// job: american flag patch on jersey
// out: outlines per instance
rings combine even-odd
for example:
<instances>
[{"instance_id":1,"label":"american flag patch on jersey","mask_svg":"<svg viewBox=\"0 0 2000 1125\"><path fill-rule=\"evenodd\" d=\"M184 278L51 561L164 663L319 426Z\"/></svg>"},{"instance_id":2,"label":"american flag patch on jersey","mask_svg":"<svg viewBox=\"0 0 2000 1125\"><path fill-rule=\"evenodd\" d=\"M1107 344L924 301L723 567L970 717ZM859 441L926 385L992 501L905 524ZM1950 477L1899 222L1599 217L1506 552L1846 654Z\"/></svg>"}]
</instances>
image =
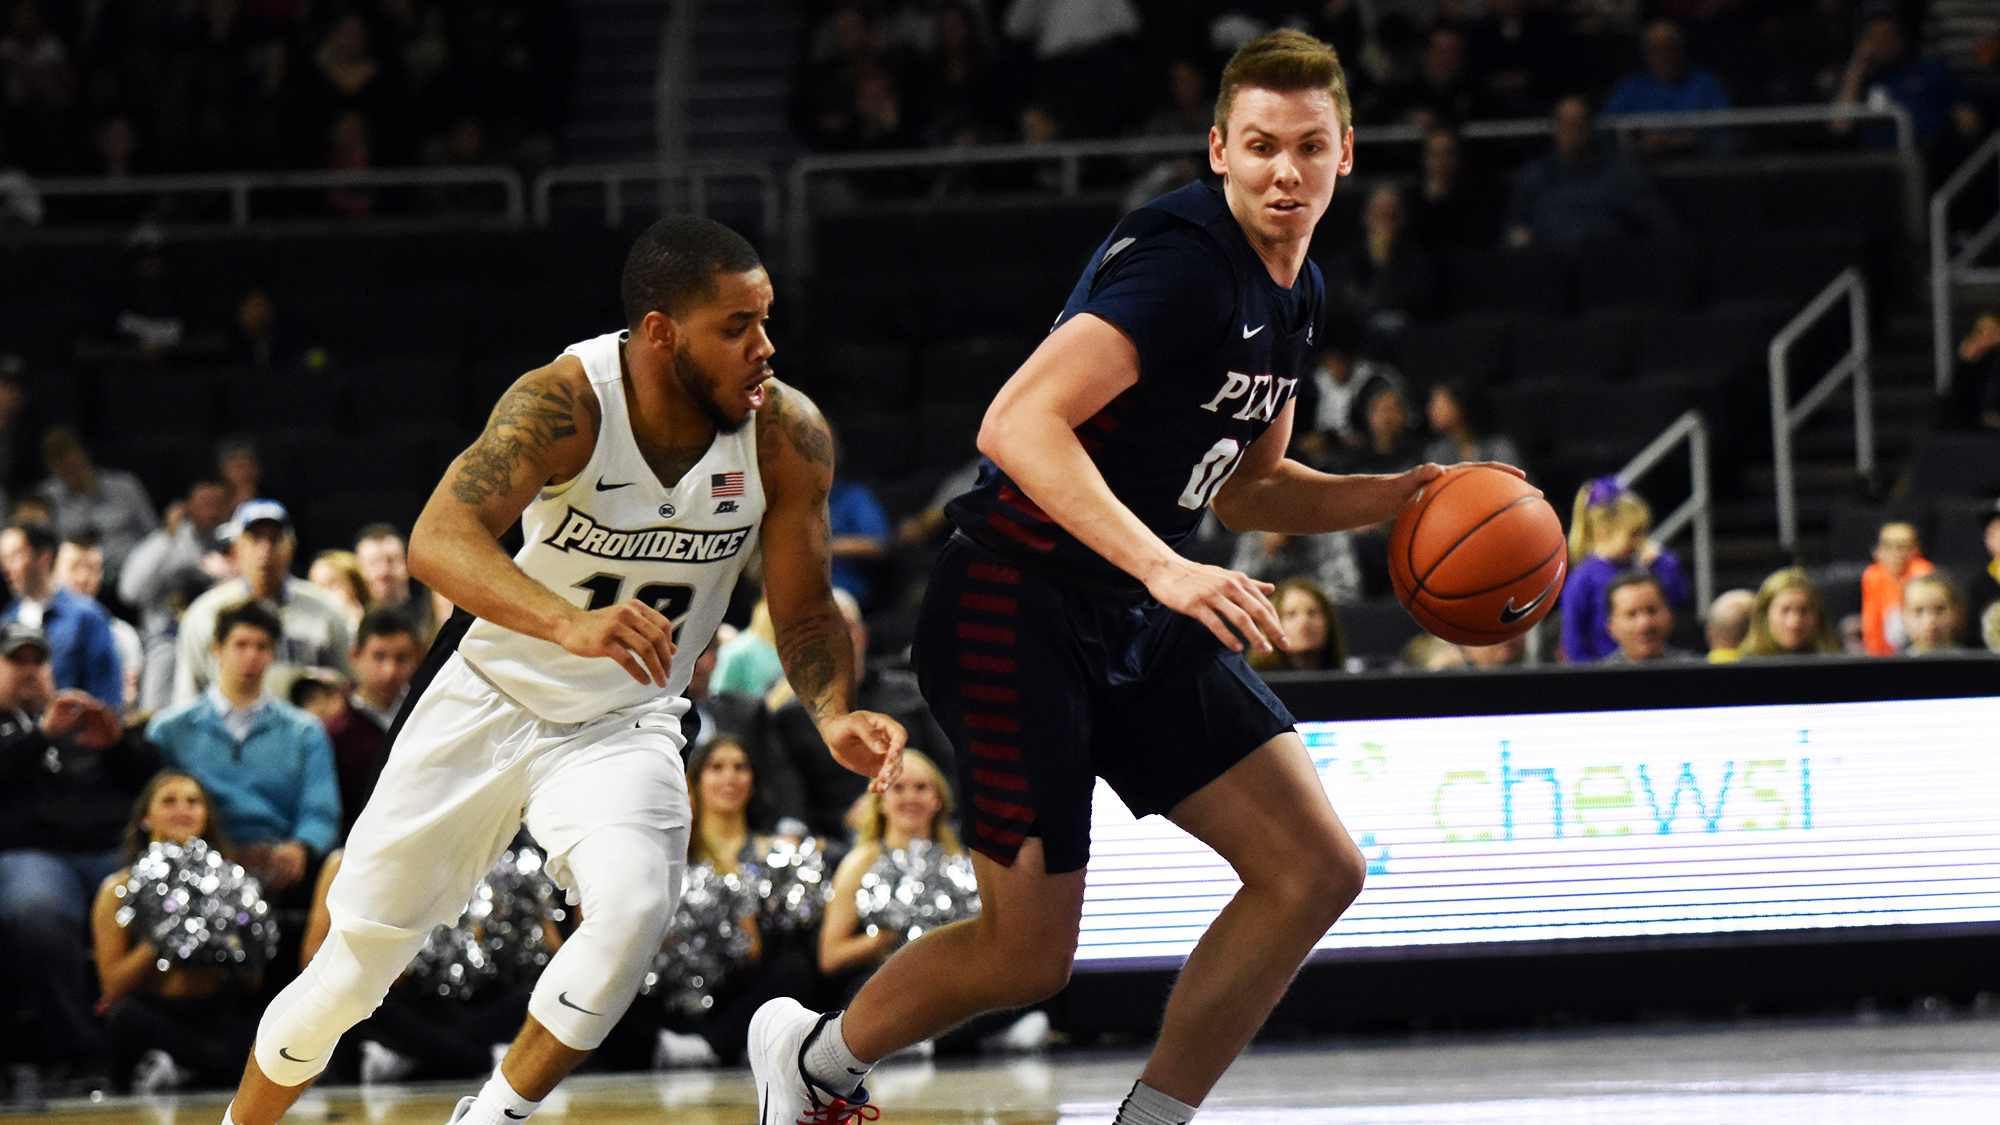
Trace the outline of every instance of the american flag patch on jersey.
<instances>
[{"instance_id":1,"label":"american flag patch on jersey","mask_svg":"<svg viewBox=\"0 0 2000 1125\"><path fill-rule=\"evenodd\" d=\"M743 496L745 491L745 474L741 471L731 471L711 475L711 497L730 497Z\"/></svg>"}]
</instances>

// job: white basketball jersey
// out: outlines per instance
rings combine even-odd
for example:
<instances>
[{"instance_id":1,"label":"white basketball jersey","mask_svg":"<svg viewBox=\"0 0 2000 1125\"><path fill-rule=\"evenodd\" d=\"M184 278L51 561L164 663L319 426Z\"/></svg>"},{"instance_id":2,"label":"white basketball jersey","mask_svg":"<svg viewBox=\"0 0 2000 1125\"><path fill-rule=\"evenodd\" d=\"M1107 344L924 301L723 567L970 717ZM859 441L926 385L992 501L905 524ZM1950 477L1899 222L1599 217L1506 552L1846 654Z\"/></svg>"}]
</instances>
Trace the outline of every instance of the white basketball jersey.
<instances>
[{"instance_id":1,"label":"white basketball jersey","mask_svg":"<svg viewBox=\"0 0 2000 1125\"><path fill-rule=\"evenodd\" d=\"M669 489L658 480L634 442L621 380L620 347L626 335L620 331L588 340L564 350L580 359L600 405L601 425L589 464L570 481L542 491L522 514L524 545L514 559L527 575L584 608L602 608L635 597L654 605L675 627L677 647L666 688L641 684L612 659L577 657L555 644L477 619L461 641L459 652L487 681L546 721L579 723L620 709L681 694L690 679L693 665L720 623L743 565L756 546L765 503L756 457L754 420L732 435L718 433L700 461Z\"/></svg>"}]
</instances>

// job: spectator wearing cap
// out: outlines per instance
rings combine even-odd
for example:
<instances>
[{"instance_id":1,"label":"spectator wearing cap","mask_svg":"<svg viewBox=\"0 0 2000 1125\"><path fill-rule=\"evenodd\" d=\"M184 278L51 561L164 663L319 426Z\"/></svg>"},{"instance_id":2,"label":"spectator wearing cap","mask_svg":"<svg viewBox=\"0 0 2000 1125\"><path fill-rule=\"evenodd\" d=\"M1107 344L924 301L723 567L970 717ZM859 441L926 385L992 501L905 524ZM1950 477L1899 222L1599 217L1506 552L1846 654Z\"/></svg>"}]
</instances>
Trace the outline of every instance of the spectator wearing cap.
<instances>
[{"instance_id":1,"label":"spectator wearing cap","mask_svg":"<svg viewBox=\"0 0 2000 1125\"><path fill-rule=\"evenodd\" d=\"M89 910L95 887L121 864L121 832L133 800L164 763L159 751L135 732L124 731L108 704L81 691L56 689L50 668L51 643L40 629L15 620L0 627L0 943L9 953L0 963L0 982L13 1008L30 1008L49 1063L63 1059L97 1071L106 1063L107 1044L91 1010L95 996L85 969Z\"/></svg>"},{"instance_id":2,"label":"spectator wearing cap","mask_svg":"<svg viewBox=\"0 0 2000 1125\"><path fill-rule=\"evenodd\" d=\"M88 533L62 540L55 558L54 581L59 588L97 601L105 575L102 550ZM111 614L108 620L121 667L121 695L110 701L122 711L128 711L136 704L144 659L143 641L137 629L131 623Z\"/></svg>"},{"instance_id":3,"label":"spectator wearing cap","mask_svg":"<svg viewBox=\"0 0 2000 1125\"><path fill-rule=\"evenodd\" d=\"M283 697L299 670L318 666L346 672L352 632L343 609L311 584L290 574L296 544L288 511L276 501L259 498L239 507L225 534L231 544L231 557L242 577L216 585L190 603L181 621L175 659L174 706L192 703L214 680L213 631L223 610L254 598L282 623L267 681L273 695Z\"/></svg>"},{"instance_id":4,"label":"spectator wearing cap","mask_svg":"<svg viewBox=\"0 0 2000 1125\"><path fill-rule=\"evenodd\" d=\"M217 480L195 483L185 499L167 507L164 526L140 542L128 557L118 576L119 597L138 612L145 652L139 703L147 712L162 709L170 703L174 680L176 640L180 613L203 591L217 581L236 577L235 566L220 533L230 518L227 486Z\"/></svg>"},{"instance_id":5,"label":"spectator wearing cap","mask_svg":"<svg viewBox=\"0 0 2000 1125\"><path fill-rule=\"evenodd\" d=\"M38 491L51 505L56 534L65 538L86 533L94 534L103 551L106 568L117 570L137 543L159 526L151 500L137 477L126 471L98 468L75 432L63 426L50 430L43 438L43 456L52 477L41 484Z\"/></svg>"},{"instance_id":6,"label":"spectator wearing cap","mask_svg":"<svg viewBox=\"0 0 2000 1125\"><path fill-rule=\"evenodd\" d=\"M350 657L356 688L324 722L333 746L343 814L341 833L343 839L365 805L381 769L387 737L404 702L423 650L414 625L404 613L388 605L377 605L362 615Z\"/></svg>"},{"instance_id":7,"label":"spectator wearing cap","mask_svg":"<svg viewBox=\"0 0 2000 1125\"><path fill-rule=\"evenodd\" d=\"M107 611L96 600L59 587L53 577L58 544L55 534L45 525L24 522L0 531L0 565L15 596L0 615L0 622L20 622L41 630L48 638L54 681L58 688L82 690L99 699L115 703L123 698L122 670Z\"/></svg>"},{"instance_id":8,"label":"spectator wearing cap","mask_svg":"<svg viewBox=\"0 0 2000 1125\"><path fill-rule=\"evenodd\" d=\"M404 614L414 625L419 657L437 631L438 623L432 598L410 577L405 538L394 525L385 522L366 525L357 534L354 551L361 576L367 588L369 607L386 606Z\"/></svg>"},{"instance_id":9,"label":"spectator wearing cap","mask_svg":"<svg viewBox=\"0 0 2000 1125\"><path fill-rule=\"evenodd\" d=\"M226 608L216 617L210 631L214 678L195 699L153 717L146 732L175 765L192 774L213 796L224 832L238 844L238 856L283 903L309 896L312 874L339 837L341 810L333 750L325 729L313 715L280 699L266 687L266 673L276 660L281 628L279 618L261 601L248 601Z\"/></svg>"}]
</instances>

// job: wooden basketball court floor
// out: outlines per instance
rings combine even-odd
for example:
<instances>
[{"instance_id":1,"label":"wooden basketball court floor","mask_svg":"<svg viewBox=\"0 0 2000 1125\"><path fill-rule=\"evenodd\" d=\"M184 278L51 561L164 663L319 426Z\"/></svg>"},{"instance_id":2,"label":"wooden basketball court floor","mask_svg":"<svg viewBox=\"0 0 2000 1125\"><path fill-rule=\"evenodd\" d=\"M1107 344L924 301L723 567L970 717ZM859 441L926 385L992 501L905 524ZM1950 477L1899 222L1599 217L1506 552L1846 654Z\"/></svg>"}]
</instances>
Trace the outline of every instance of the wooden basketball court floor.
<instances>
[{"instance_id":1,"label":"wooden basketball court floor","mask_svg":"<svg viewBox=\"0 0 2000 1125\"><path fill-rule=\"evenodd\" d=\"M1195 1120L1201 1125L1499 1125L1549 1122L1628 1125L1964 1125L2000 1123L2000 1017L1925 1022L1901 1021L1650 1029L1433 1040L1361 1040L1253 1049L1233 1067ZM888 1125L1105 1125L1140 1067L1139 1053L1071 1051L1051 1055L947 1064L890 1062L869 1083ZM552 1096L536 1119L551 1125L751 1125L757 1111L747 1070L575 1077ZM289 1120L300 1125L442 1125L470 1084L331 1088L310 1093ZM52 1103L47 1112L18 1118L25 1125L216 1125L225 1099L220 1094Z\"/></svg>"}]
</instances>

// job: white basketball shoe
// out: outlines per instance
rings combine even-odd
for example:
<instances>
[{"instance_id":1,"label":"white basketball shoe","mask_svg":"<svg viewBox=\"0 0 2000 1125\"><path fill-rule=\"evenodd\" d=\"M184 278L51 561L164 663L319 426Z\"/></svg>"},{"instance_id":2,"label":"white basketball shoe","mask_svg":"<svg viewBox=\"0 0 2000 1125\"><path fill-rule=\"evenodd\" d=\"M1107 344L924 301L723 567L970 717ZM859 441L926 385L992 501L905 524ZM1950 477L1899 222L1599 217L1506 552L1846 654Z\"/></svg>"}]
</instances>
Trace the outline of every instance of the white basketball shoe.
<instances>
[{"instance_id":1,"label":"white basketball shoe","mask_svg":"<svg viewBox=\"0 0 2000 1125\"><path fill-rule=\"evenodd\" d=\"M861 1086L845 1098L812 1080L805 1071L804 1058L808 1044L837 1013L816 1014L790 998L781 997L764 1003L753 1016L748 1033L748 1054L759 1097L759 1125L848 1125L860 1121L875 1121L880 1109L868 1103L868 1092Z\"/></svg>"}]
</instances>

